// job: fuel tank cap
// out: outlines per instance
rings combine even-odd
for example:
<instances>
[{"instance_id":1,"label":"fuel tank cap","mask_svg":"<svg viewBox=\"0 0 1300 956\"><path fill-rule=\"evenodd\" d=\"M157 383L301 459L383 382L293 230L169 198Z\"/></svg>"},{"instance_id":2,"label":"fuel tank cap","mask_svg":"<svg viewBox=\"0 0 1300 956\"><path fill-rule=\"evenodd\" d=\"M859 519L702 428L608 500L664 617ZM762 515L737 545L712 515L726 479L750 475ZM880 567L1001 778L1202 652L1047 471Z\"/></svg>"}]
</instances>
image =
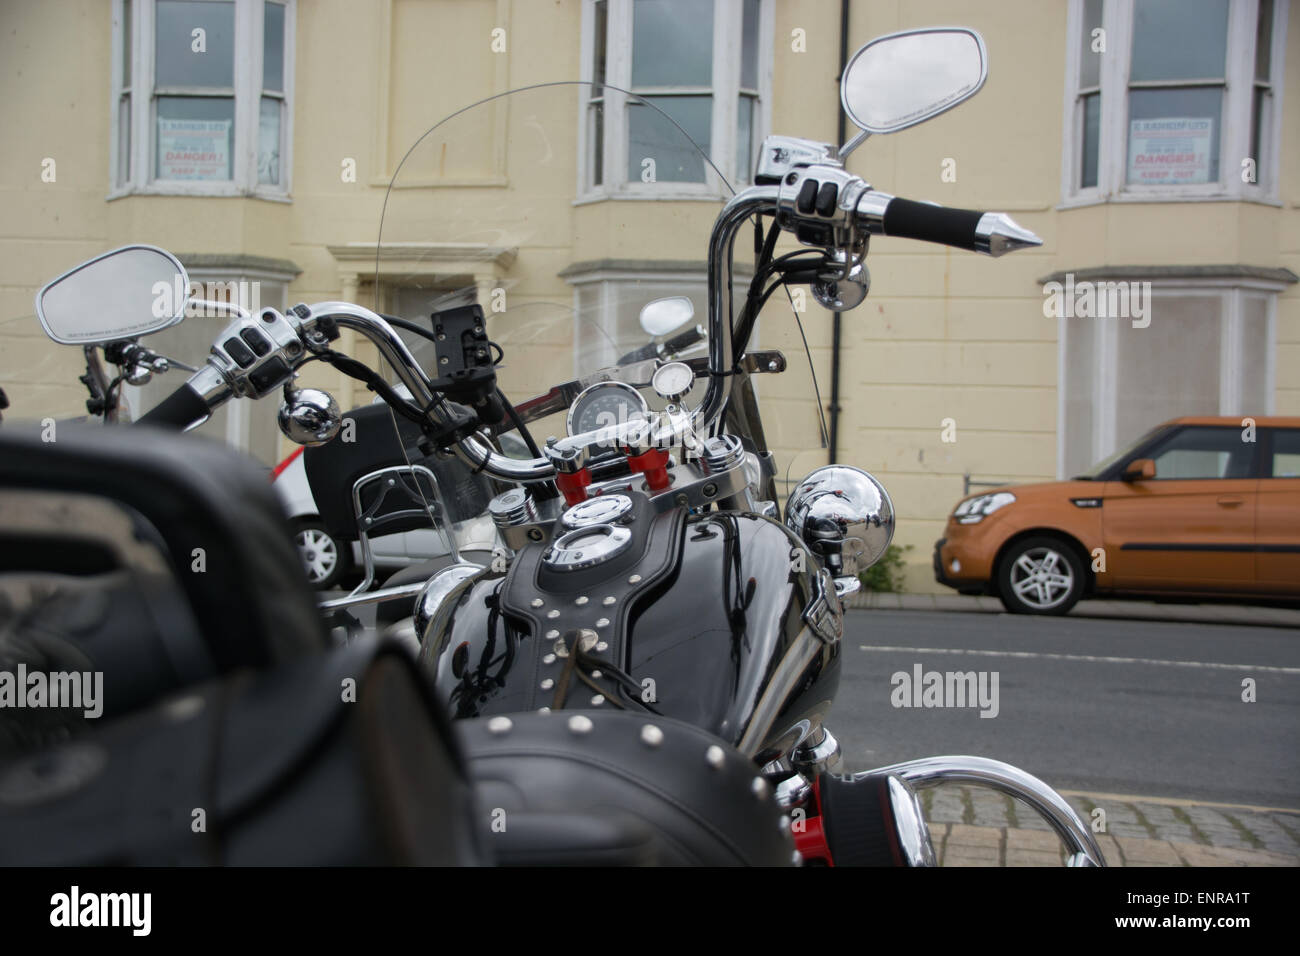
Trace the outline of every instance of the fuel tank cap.
<instances>
[{"instance_id":1,"label":"fuel tank cap","mask_svg":"<svg viewBox=\"0 0 1300 956\"><path fill-rule=\"evenodd\" d=\"M543 564L552 570L565 572L581 570L601 564L622 553L631 543L632 533L628 528L611 524L594 524L569 531L559 537L543 555Z\"/></svg>"},{"instance_id":2,"label":"fuel tank cap","mask_svg":"<svg viewBox=\"0 0 1300 956\"><path fill-rule=\"evenodd\" d=\"M573 529L614 522L622 518L632 510L633 502L628 496L621 494L609 494L590 498L572 506L565 511L561 520L565 528Z\"/></svg>"}]
</instances>

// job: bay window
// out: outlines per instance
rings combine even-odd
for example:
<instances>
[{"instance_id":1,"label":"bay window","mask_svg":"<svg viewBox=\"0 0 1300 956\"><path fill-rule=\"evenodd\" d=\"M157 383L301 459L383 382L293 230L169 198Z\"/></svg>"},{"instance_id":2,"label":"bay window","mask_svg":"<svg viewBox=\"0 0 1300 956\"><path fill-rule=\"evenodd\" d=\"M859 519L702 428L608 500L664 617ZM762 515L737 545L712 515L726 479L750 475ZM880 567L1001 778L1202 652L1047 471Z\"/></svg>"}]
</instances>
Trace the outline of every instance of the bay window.
<instances>
[{"instance_id":1,"label":"bay window","mask_svg":"<svg viewBox=\"0 0 1300 956\"><path fill-rule=\"evenodd\" d=\"M200 195L252 195L285 199L288 191L287 146L290 138L294 0L114 0L112 166L113 197L137 192Z\"/></svg>"},{"instance_id":2,"label":"bay window","mask_svg":"<svg viewBox=\"0 0 1300 956\"><path fill-rule=\"evenodd\" d=\"M583 88L579 194L584 198L716 198L726 191L720 176L733 185L751 182L758 145L769 121L772 53L772 0L587 0L584 6L582 79L593 84Z\"/></svg>"},{"instance_id":3,"label":"bay window","mask_svg":"<svg viewBox=\"0 0 1300 956\"><path fill-rule=\"evenodd\" d=\"M1212 267L1114 267L1073 272L1074 282L1103 286L1109 283L1151 284L1143 322L1121 317L1059 317L1058 473L1061 478L1079 474L1160 423L1179 416L1262 416L1274 413L1277 297L1296 277L1287 270L1232 266ZM1047 278L1061 282L1065 272Z\"/></svg>"},{"instance_id":4,"label":"bay window","mask_svg":"<svg viewBox=\"0 0 1300 956\"><path fill-rule=\"evenodd\" d=\"M1268 201L1276 199L1280 74L1287 5L1269 0L1072 0L1067 51L1066 127L1062 190L1066 204L1119 200L1251 199Z\"/></svg>"}]
</instances>

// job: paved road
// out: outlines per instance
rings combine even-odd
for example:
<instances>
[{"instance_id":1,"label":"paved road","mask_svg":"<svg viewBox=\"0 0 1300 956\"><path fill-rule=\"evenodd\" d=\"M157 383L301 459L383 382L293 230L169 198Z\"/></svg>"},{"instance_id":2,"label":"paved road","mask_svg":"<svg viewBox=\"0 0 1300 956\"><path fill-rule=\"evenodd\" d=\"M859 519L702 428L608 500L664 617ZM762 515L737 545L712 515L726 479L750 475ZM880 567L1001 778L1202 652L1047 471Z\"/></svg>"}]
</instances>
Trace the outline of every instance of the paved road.
<instances>
[{"instance_id":1,"label":"paved road","mask_svg":"<svg viewBox=\"0 0 1300 956\"><path fill-rule=\"evenodd\" d=\"M1300 631L1284 628L1138 620L1022 617L1005 614L870 610L850 612L846 618L844 677L828 724L840 739L850 771L940 753L970 753L1005 760L1032 772L1059 789L1191 799L1300 810ZM977 709L897 708L891 705L891 674L911 672L918 662L925 671L997 671L1000 710L995 718L981 718ZM1254 678L1257 702L1242 702L1242 680Z\"/></svg>"}]
</instances>

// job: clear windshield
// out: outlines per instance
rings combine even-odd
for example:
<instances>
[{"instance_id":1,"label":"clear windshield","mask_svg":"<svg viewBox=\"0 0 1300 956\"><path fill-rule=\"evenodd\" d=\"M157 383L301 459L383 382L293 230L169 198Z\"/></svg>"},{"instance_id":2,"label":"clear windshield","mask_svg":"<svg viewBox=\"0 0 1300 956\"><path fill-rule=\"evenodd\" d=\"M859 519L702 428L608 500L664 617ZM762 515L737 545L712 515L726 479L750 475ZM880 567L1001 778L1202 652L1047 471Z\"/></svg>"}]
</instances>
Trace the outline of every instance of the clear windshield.
<instances>
[{"instance_id":1,"label":"clear windshield","mask_svg":"<svg viewBox=\"0 0 1300 956\"><path fill-rule=\"evenodd\" d=\"M484 312L487 337L502 350L496 371L501 391L519 408L536 445L565 434L573 397L588 385L612 374L626 381L629 359L705 359L707 328L707 242L716 217L735 189L714 170L705 151L659 107L631 97L619 98L627 116L627 143L607 145L603 155L625 155L626 173L618 185L606 182L593 140L603 128L603 114L592 114L590 84L564 82L526 88L484 100L432 124L400 158L385 199L370 291L375 309L431 329L433 312L476 303ZM749 347L782 349L789 360L789 372L754 377L763 410L775 401L783 410L768 426L767 440L781 462L804 470L821 463L819 409L788 298L775 295ZM647 302L680 295L691 301L695 315L675 330L657 338L644 331L638 317ZM736 248L737 301L741 303L753 269L752 233L744 233ZM399 331L431 378L438 374L436 345L409 331ZM502 451L516 457L533 457L518 433L500 436ZM648 370L635 384L650 409L665 405L649 386ZM698 403L705 391L702 369L686 404ZM689 345L670 348L685 332Z\"/></svg>"},{"instance_id":2,"label":"clear windshield","mask_svg":"<svg viewBox=\"0 0 1300 956\"><path fill-rule=\"evenodd\" d=\"M634 162L638 177L614 199L600 199L611 186L579 182L593 170L580 170L580 104L592 94L589 84L565 82L522 89L484 100L432 124L401 157L385 199L373 285L378 310L428 325L431 312L477 302L486 316L488 337L504 350L497 377L502 390L516 404L546 392L554 385L584 378L652 341L637 321L643 304L663 296L684 295L691 300L696 316L678 331L707 324L705 250L709 229L731 189L710 166L706 154L666 115L650 104L629 104L638 134L630 148L646 155ZM540 435L563 434L563 415L535 426ZM433 343L424 343L416 357L433 362ZM654 198L693 193L693 199L677 202ZM706 354L702 340L688 354Z\"/></svg>"},{"instance_id":3,"label":"clear windshield","mask_svg":"<svg viewBox=\"0 0 1300 956\"><path fill-rule=\"evenodd\" d=\"M48 339L34 310L0 320L0 389L4 389L11 405L0 413L8 423L79 420L99 423L102 419L88 414L86 403L92 393L80 379L87 374L87 357L82 347L58 344ZM107 384L118 401L122 422L138 418L184 383L190 372L179 364L165 373L154 373L149 382L131 386L118 379L120 368L105 361L104 351L97 349L94 356ZM213 320L187 319L175 326L138 339L139 343L161 355L194 368L203 364L210 348L216 324ZM227 407L220 408L198 431L216 439L224 438Z\"/></svg>"}]
</instances>

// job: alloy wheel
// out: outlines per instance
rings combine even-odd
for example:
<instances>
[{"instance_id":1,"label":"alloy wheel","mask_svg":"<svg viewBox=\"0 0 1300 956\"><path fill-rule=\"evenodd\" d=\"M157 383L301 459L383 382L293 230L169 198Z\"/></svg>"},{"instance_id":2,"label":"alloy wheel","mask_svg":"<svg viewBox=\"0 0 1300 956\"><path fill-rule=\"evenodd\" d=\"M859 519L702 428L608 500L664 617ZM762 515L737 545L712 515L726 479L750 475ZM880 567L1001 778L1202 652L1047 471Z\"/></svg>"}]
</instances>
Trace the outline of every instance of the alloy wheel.
<instances>
[{"instance_id":1,"label":"alloy wheel","mask_svg":"<svg viewBox=\"0 0 1300 956\"><path fill-rule=\"evenodd\" d=\"M1016 558L1010 570L1010 585L1016 596L1033 610L1048 611L1062 604L1071 594L1075 584L1075 577L1069 561L1058 550L1041 546L1028 549Z\"/></svg>"}]
</instances>

